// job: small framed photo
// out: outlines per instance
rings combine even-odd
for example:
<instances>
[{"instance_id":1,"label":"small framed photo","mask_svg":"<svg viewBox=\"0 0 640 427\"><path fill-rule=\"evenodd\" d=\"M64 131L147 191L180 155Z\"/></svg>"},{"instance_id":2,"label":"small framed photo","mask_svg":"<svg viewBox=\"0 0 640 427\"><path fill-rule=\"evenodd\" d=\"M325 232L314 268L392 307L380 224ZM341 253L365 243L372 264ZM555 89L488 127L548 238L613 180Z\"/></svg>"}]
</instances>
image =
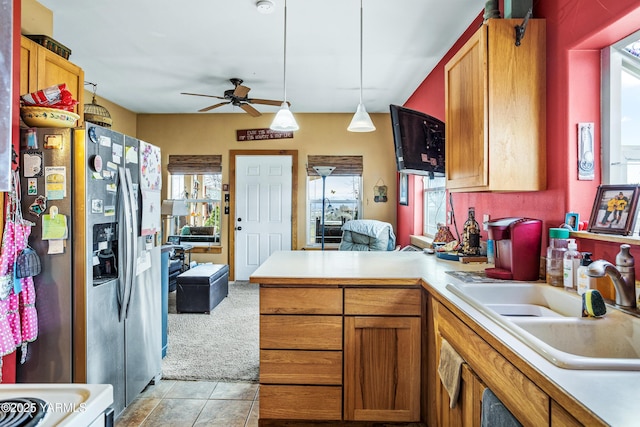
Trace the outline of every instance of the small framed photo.
<instances>
[{"instance_id":1,"label":"small framed photo","mask_svg":"<svg viewBox=\"0 0 640 427\"><path fill-rule=\"evenodd\" d=\"M589 221L588 231L599 233L627 235L632 235L636 218L636 214L640 187L636 185L599 185Z\"/></svg>"},{"instance_id":2,"label":"small framed photo","mask_svg":"<svg viewBox=\"0 0 640 427\"><path fill-rule=\"evenodd\" d=\"M573 231L578 231L579 229L579 213L570 212L565 214L565 224L569 225Z\"/></svg>"},{"instance_id":3,"label":"small framed photo","mask_svg":"<svg viewBox=\"0 0 640 427\"><path fill-rule=\"evenodd\" d=\"M399 184L399 192L398 190L399 198L399 204L402 205L408 205L408 175L404 173L400 173Z\"/></svg>"}]
</instances>

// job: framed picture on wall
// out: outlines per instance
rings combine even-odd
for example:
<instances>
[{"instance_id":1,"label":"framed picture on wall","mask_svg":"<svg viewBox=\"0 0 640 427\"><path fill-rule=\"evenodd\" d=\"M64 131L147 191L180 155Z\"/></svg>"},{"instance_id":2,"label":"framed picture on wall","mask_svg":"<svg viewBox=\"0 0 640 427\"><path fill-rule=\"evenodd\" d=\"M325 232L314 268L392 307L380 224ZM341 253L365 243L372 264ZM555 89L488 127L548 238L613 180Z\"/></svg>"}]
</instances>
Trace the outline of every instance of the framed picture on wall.
<instances>
[{"instance_id":1,"label":"framed picture on wall","mask_svg":"<svg viewBox=\"0 0 640 427\"><path fill-rule=\"evenodd\" d=\"M404 173L400 173L399 184L399 189L398 193L399 197L399 204L402 205L408 205L408 175Z\"/></svg>"},{"instance_id":2,"label":"framed picture on wall","mask_svg":"<svg viewBox=\"0 0 640 427\"><path fill-rule=\"evenodd\" d=\"M632 234L636 218L638 199L640 193L638 185L599 185L589 221L588 231L599 233L627 235Z\"/></svg>"}]
</instances>

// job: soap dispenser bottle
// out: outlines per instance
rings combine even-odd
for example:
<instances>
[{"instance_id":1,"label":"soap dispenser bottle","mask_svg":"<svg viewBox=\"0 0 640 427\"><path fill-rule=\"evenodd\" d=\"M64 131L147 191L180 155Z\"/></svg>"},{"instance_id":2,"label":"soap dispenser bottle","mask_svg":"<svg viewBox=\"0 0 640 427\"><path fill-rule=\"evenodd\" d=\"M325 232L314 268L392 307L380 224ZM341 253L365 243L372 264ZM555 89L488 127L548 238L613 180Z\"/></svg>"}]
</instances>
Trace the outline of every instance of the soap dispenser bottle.
<instances>
[{"instance_id":1,"label":"soap dispenser bottle","mask_svg":"<svg viewBox=\"0 0 640 427\"><path fill-rule=\"evenodd\" d=\"M583 256L580 267L578 268L577 277L577 292L580 296L588 289L592 288L592 283L595 279L590 277L588 274L588 267L592 262L591 255L593 254L589 252L583 252L582 254Z\"/></svg>"},{"instance_id":2,"label":"soap dispenser bottle","mask_svg":"<svg viewBox=\"0 0 640 427\"><path fill-rule=\"evenodd\" d=\"M577 282L577 275L583 256L577 249L577 244L575 243L575 239L569 239L568 248L563 257L563 282L565 290L576 290Z\"/></svg>"}]
</instances>

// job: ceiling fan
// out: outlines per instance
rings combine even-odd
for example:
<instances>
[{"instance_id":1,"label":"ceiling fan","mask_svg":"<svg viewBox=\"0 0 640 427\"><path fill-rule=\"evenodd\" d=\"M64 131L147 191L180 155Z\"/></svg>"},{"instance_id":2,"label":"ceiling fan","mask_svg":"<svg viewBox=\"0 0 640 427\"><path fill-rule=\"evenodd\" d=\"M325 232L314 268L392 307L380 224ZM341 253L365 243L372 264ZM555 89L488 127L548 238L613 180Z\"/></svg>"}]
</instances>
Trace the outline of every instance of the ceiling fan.
<instances>
[{"instance_id":1,"label":"ceiling fan","mask_svg":"<svg viewBox=\"0 0 640 427\"><path fill-rule=\"evenodd\" d=\"M249 104L257 104L279 106L281 105L283 101L262 99L248 98L247 96L251 88L242 85L243 80L238 78L231 78L230 82L234 85L234 89L225 90L223 96L188 93L182 92L183 95L188 95L208 97L226 100L226 102L221 102L198 110L198 112L205 112L229 104L239 107L252 116L255 117L261 116L261 113Z\"/></svg>"}]
</instances>

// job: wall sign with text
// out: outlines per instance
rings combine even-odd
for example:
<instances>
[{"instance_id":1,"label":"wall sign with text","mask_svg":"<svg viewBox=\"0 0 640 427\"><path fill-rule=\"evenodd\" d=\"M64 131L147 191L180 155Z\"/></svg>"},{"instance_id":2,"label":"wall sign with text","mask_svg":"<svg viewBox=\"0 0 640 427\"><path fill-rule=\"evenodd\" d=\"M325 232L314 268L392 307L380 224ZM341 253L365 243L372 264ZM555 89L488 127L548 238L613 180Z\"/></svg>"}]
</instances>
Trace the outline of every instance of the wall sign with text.
<instances>
[{"instance_id":1,"label":"wall sign with text","mask_svg":"<svg viewBox=\"0 0 640 427\"><path fill-rule=\"evenodd\" d=\"M261 128L259 129L242 129L236 131L237 141L254 141L261 140L280 139L293 138L293 131L274 131L268 128Z\"/></svg>"}]
</instances>

